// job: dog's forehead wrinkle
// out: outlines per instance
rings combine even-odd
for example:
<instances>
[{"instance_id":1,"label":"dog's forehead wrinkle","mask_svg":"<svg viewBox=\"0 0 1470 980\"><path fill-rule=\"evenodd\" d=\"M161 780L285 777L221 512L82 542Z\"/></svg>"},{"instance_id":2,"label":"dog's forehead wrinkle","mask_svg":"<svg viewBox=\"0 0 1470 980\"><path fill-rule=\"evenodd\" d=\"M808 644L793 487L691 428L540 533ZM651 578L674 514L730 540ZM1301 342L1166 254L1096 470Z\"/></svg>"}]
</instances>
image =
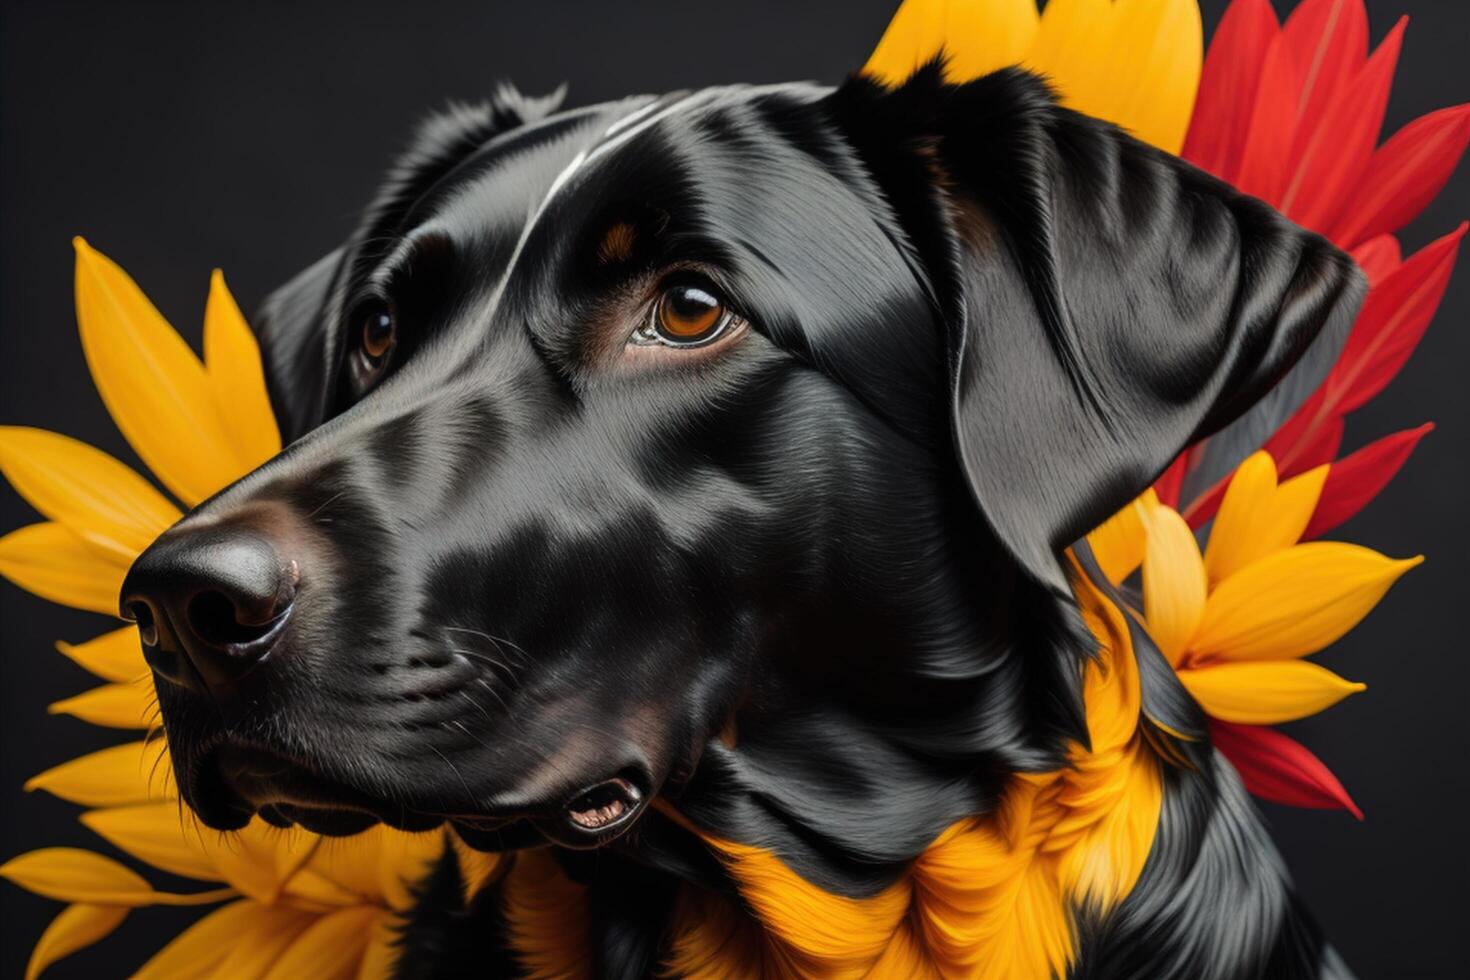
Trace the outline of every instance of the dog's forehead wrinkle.
<instances>
[{"instance_id":1,"label":"dog's forehead wrinkle","mask_svg":"<svg viewBox=\"0 0 1470 980\"><path fill-rule=\"evenodd\" d=\"M625 111L621 103L608 103L564 111L499 132L468 157L443 175L405 212L401 227L411 227L423 220L424 216L442 212L458 188L492 181L498 173L514 169L523 158L563 139L580 129L595 128L599 118Z\"/></svg>"}]
</instances>

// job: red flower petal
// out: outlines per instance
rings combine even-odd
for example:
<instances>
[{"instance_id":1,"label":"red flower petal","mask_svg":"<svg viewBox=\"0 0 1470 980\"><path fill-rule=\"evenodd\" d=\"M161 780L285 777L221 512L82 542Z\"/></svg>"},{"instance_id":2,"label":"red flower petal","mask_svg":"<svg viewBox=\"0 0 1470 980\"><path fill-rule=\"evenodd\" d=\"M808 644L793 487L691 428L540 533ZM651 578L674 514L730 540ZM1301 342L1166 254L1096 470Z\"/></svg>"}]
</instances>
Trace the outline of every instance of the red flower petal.
<instances>
[{"instance_id":1,"label":"red flower petal","mask_svg":"<svg viewBox=\"0 0 1470 980\"><path fill-rule=\"evenodd\" d=\"M1210 729L1213 743L1237 769L1247 790L1261 798L1292 806L1320 809L1345 809L1361 821L1364 816L1335 775L1312 753L1298 742L1269 727L1249 726L1224 722L1211 718Z\"/></svg>"},{"instance_id":2,"label":"red flower petal","mask_svg":"<svg viewBox=\"0 0 1470 980\"><path fill-rule=\"evenodd\" d=\"M1284 470L1294 472L1300 472L1300 461L1310 447L1318 442L1321 430L1341 416L1327 400L1327 393L1325 384L1317 389L1282 427L1268 439L1263 448L1270 453L1277 464L1279 472Z\"/></svg>"},{"instance_id":3,"label":"red flower petal","mask_svg":"<svg viewBox=\"0 0 1470 980\"><path fill-rule=\"evenodd\" d=\"M1352 250L1352 256L1363 270L1368 280L1369 288L1374 288L1402 264L1401 248L1397 239L1391 234L1383 234L1369 239Z\"/></svg>"},{"instance_id":4,"label":"red flower petal","mask_svg":"<svg viewBox=\"0 0 1470 980\"><path fill-rule=\"evenodd\" d=\"M1264 445L1284 475L1295 475L1330 459L1341 441L1342 416L1366 403L1389 383L1413 352L1433 316L1445 288L1467 225L1463 223L1457 230L1427 246L1388 274L1371 290L1338 362L1327 379ZM1179 509L1192 528L1198 529L1216 513L1228 481L1228 477ZM1367 243L1359 255L1380 270L1396 257L1397 243L1388 236ZM1355 507L1315 533L1320 533L1346 519L1382 488L1381 482Z\"/></svg>"},{"instance_id":5,"label":"red flower petal","mask_svg":"<svg viewBox=\"0 0 1470 980\"><path fill-rule=\"evenodd\" d=\"M1402 466L1422 438L1434 428L1433 423L1427 423L1415 429L1402 431L1376 441L1333 464L1326 479L1317 507L1303 535L1303 539L1315 538L1333 529L1356 514L1382 490Z\"/></svg>"},{"instance_id":6,"label":"red flower petal","mask_svg":"<svg viewBox=\"0 0 1470 980\"><path fill-rule=\"evenodd\" d=\"M1192 530L1198 530L1216 514L1221 504L1225 492L1235 471L1224 477L1208 490L1189 503L1180 511Z\"/></svg>"},{"instance_id":7,"label":"red flower petal","mask_svg":"<svg viewBox=\"0 0 1470 980\"><path fill-rule=\"evenodd\" d=\"M1307 228L1323 231L1337 218L1367 167L1379 134L1407 20L1402 17L1350 84L1336 87L1319 122L1312 128L1300 124L1289 167L1290 179L1282 196L1279 210Z\"/></svg>"},{"instance_id":8,"label":"red flower petal","mask_svg":"<svg viewBox=\"0 0 1470 980\"><path fill-rule=\"evenodd\" d=\"M1278 469L1279 479L1283 480L1303 473L1317 466L1334 461L1344 436L1344 420L1339 416L1324 421L1313 429L1307 437Z\"/></svg>"},{"instance_id":9,"label":"red flower petal","mask_svg":"<svg viewBox=\"0 0 1470 980\"><path fill-rule=\"evenodd\" d=\"M1291 150L1297 130L1296 93L1299 83L1297 67L1283 33L1272 41L1265 56L1239 166L1233 182L1238 189L1273 204L1278 202L1286 184Z\"/></svg>"},{"instance_id":10,"label":"red flower petal","mask_svg":"<svg viewBox=\"0 0 1470 980\"><path fill-rule=\"evenodd\" d=\"M1363 0L1305 0L1289 16L1284 30L1294 58L1302 73L1302 85L1298 96L1297 111L1304 133L1315 132L1321 123L1333 96L1344 88L1361 70L1367 58L1368 40L1368 24Z\"/></svg>"},{"instance_id":11,"label":"red flower petal","mask_svg":"<svg viewBox=\"0 0 1470 980\"><path fill-rule=\"evenodd\" d=\"M1369 293L1338 362L1324 385L1327 401L1335 414L1345 414L1367 402L1388 384L1412 354L1434 314L1448 282L1466 226L1463 222L1455 231L1439 239L1419 251Z\"/></svg>"},{"instance_id":12,"label":"red flower petal","mask_svg":"<svg viewBox=\"0 0 1470 980\"><path fill-rule=\"evenodd\" d=\"M1189 454L1187 450L1178 456L1155 482L1154 489L1161 503L1172 508L1178 506L1178 498L1187 469Z\"/></svg>"},{"instance_id":13,"label":"red flower petal","mask_svg":"<svg viewBox=\"0 0 1470 980\"><path fill-rule=\"evenodd\" d=\"M1361 193L1334 225L1328 237L1344 247L1356 244L1377 235L1397 231L1419 214L1440 191L1451 175L1470 141L1470 103L1430 113L1406 125L1374 153L1360 183Z\"/></svg>"},{"instance_id":14,"label":"red flower petal","mask_svg":"<svg viewBox=\"0 0 1470 980\"><path fill-rule=\"evenodd\" d=\"M1221 19L1206 56L1189 130L1181 154L1183 158L1227 181L1234 180L1243 151L1267 50L1273 39L1280 34L1279 22L1269 0L1233 0Z\"/></svg>"}]
</instances>

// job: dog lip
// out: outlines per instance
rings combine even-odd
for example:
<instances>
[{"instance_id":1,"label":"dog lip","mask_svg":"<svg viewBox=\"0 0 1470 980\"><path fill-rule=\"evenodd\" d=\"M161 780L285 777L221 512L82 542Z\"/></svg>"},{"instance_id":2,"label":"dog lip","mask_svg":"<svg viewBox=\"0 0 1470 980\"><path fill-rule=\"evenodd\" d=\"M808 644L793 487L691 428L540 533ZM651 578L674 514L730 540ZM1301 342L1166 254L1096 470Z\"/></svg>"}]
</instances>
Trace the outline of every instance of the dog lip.
<instances>
[{"instance_id":1,"label":"dog lip","mask_svg":"<svg viewBox=\"0 0 1470 980\"><path fill-rule=\"evenodd\" d=\"M444 824L445 816L386 802L321 774L312 767L268 749L226 738L208 748L194 772L186 798L208 826L224 830L240 829L257 813L267 823L282 829L296 824L324 836L343 836L358 833L379 822L407 832L424 832Z\"/></svg>"},{"instance_id":2,"label":"dog lip","mask_svg":"<svg viewBox=\"0 0 1470 980\"><path fill-rule=\"evenodd\" d=\"M342 784L323 776L306 766L279 754L253 746L234 742L226 742L209 753L200 767L224 790L255 812L273 808L273 816L291 820L293 814L320 812L349 812L377 817L378 808L370 797Z\"/></svg>"},{"instance_id":3,"label":"dog lip","mask_svg":"<svg viewBox=\"0 0 1470 980\"><path fill-rule=\"evenodd\" d=\"M348 836L363 832L380 820L375 813L351 808L322 807L281 803L273 806L277 813L289 823L299 824L307 830L325 836Z\"/></svg>"}]
</instances>

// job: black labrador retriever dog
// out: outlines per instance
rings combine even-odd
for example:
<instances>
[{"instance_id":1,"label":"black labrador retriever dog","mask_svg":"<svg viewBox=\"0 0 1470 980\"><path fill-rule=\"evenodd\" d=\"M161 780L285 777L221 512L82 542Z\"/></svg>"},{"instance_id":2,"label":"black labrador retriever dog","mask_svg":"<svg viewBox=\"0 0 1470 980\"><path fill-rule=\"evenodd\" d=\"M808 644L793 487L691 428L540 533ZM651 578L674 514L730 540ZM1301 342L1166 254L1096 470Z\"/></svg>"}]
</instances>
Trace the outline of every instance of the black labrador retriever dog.
<instances>
[{"instance_id":1,"label":"black labrador retriever dog","mask_svg":"<svg viewBox=\"0 0 1470 980\"><path fill-rule=\"evenodd\" d=\"M730 893L725 867L653 798L727 839L761 844L807 880L837 895L874 895L956 820L989 811L1012 774L1062 767L1068 743L1086 739L1080 677L1096 645L1080 618L1063 550L1142 491L1185 446L1213 434L1220 476L1326 372L1362 297L1362 278L1347 256L1258 202L1105 124L1061 108L1041 81L1017 69L952 86L935 64L894 90L859 77L835 89L804 85L717 88L567 110L511 92L431 120L393 170L349 242L271 296L256 323L288 448L165 533L133 566L120 601L140 625L183 798L211 828L239 828L253 815L327 834L451 824L476 849L547 847L587 890L599 974L636 977L659 970L672 897L682 882ZM1184 739L1167 769L1159 831L1138 886L1109 916L1078 923L1075 977L1338 976L1338 960L1302 912L1237 778L1201 738ZM403 934L405 975L516 973L492 900L463 907L452 866L431 874ZM1173 736L1203 733L1203 718L1144 639L1138 638L1146 708Z\"/></svg>"}]
</instances>

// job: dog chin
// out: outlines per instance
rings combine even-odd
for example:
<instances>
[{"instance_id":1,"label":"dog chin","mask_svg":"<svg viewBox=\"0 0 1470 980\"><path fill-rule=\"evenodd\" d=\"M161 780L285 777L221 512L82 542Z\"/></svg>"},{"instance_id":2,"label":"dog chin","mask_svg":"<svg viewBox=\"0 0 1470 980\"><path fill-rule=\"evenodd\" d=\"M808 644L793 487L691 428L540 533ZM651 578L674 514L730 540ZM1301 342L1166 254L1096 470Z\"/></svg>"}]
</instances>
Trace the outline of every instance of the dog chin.
<instances>
[{"instance_id":1,"label":"dog chin","mask_svg":"<svg viewBox=\"0 0 1470 980\"><path fill-rule=\"evenodd\" d=\"M456 813L383 800L325 776L296 761L257 747L227 742L209 750L194 769L194 778L182 788L185 800L207 826L221 831L241 830L257 813L265 822L280 828L298 826L323 836L350 836L380 823L408 832L426 832L449 822L467 843L478 850L501 851L548 842L582 850L609 844L638 821L652 794L638 774L622 772L575 792L566 799L512 812Z\"/></svg>"}]
</instances>

